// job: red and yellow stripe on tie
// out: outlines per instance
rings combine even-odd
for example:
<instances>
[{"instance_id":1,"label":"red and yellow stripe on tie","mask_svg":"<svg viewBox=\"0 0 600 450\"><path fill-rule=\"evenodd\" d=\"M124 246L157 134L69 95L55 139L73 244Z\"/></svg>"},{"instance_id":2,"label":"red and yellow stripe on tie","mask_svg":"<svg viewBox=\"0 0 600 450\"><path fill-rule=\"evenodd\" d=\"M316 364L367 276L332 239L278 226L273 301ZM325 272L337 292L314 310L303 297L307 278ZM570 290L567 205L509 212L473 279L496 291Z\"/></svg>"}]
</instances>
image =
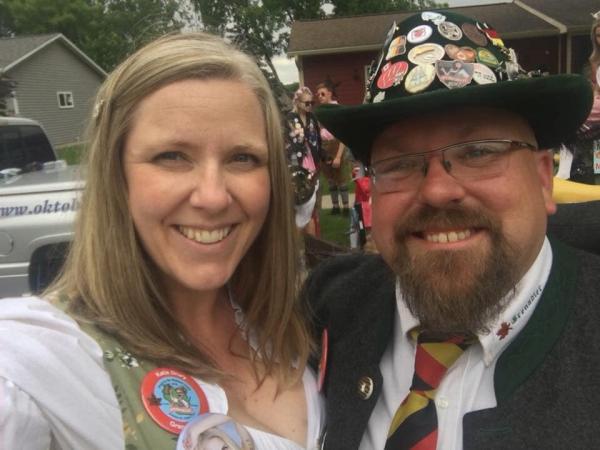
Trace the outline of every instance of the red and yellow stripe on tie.
<instances>
[{"instance_id":1,"label":"red and yellow stripe on tie","mask_svg":"<svg viewBox=\"0 0 600 450\"><path fill-rule=\"evenodd\" d=\"M410 391L397 410L392 420L389 430L385 450L435 450L437 443L437 416L434 400L439 385L448 370L470 344L466 337L457 335L447 336L441 339L412 329L410 333L417 342L415 361L415 370Z\"/></svg>"}]
</instances>

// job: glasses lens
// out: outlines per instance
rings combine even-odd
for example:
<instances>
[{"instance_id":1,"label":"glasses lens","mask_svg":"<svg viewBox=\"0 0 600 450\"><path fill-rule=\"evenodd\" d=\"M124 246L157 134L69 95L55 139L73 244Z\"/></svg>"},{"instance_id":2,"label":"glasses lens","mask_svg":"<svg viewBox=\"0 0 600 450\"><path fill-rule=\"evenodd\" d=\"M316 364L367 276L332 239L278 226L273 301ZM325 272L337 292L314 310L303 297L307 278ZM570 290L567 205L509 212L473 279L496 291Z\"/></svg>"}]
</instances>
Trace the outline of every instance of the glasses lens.
<instances>
[{"instance_id":1,"label":"glasses lens","mask_svg":"<svg viewBox=\"0 0 600 450\"><path fill-rule=\"evenodd\" d=\"M459 181L468 180L480 180L493 178L502 175L506 171L509 160L508 156L512 151L529 148L534 149L530 144L506 140L482 140L459 144L419 154L403 155L376 162L372 164L374 186L380 193L410 191L418 189L420 179L426 174L430 159L442 157L442 162L449 174Z\"/></svg>"},{"instance_id":2,"label":"glasses lens","mask_svg":"<svg viewBox=\"0 0 600 450\"><path fill-rule=\"evenodd\" d=\"M411 190L411 186L417 186L414 182L414 178L417 174L421 174L424 166L424 157L421 153L420 155L404 155L379 161L372 164L372 169L374 184L377 190L382 193L390 192Z\"/></svg>"},{"instance_id":3,"label":"glasses lens","mask_svg":"<svg viewBox=\"0 0 600 450\"><path fill-rule=\"evenodd\" d=\"M307 101L303 103L306 105L304 106L309 107L313 105L313 102L311 101Z\"/></svg>"},{"instance_id":4,"label":"glasses lens","mask_svg":"<svg viewBox=\"0 0 600 450\"><path fill-rule=\"evenodd\" d=\"M507 156L511 151L519 147L511 141L475 141L450 147L444 150L444 160L449 163L451 169L451 173L456 179L463 180L484 179L498 176L506 170L508 160Z\"/></svg>"}]
</instances>

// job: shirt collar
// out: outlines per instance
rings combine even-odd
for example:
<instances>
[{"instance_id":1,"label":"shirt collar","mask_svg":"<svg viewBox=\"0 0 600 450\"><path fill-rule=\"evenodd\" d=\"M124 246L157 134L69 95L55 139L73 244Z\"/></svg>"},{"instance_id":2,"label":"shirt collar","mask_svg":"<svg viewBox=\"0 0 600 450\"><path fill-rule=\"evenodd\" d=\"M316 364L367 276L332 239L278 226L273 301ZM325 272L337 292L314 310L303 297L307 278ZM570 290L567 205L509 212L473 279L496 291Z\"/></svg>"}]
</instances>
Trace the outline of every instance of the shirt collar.
<instances>
[{"instance_id":1,"label":"shirt collar","mask_svg":"<svg viewBox=\"0 0 600 450\"><path fill-rule=\"evenodd\" d=\"M478 339L483 349L484 363L488 366L506 349L515 336L524 328L536 307L549 276L552 263L552 249L546 237L541 249L532 265L521 280L517 283L514 295L498 318L489 325L490 332L486 334L479 334ZM401 293L399 282L396 279L396 295L398 335L405 336L410 330L419 325L419 321L409 310Z\"/></svg>"}]
</instances>

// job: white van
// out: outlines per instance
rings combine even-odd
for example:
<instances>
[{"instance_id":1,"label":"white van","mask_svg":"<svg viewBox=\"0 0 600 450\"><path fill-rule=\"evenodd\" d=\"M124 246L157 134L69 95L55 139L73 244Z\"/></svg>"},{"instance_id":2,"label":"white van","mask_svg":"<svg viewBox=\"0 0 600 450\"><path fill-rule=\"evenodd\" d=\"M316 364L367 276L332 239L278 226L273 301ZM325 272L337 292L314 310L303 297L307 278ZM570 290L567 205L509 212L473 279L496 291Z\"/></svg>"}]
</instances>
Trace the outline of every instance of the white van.
<instances>
[{"instance_id":1,"label":"white van","mask_svg":"<svg viewBox=\"0 0 600 450\"><path fill-rule=\"evenodd\" d=\"M30 119L0 117L0 298L40 292L50 283L60 268L72 236L73 224L83 183L79 166L67 166L65 161L56 160L56 155L41 125Z\"/></svg>"}]
</instances>

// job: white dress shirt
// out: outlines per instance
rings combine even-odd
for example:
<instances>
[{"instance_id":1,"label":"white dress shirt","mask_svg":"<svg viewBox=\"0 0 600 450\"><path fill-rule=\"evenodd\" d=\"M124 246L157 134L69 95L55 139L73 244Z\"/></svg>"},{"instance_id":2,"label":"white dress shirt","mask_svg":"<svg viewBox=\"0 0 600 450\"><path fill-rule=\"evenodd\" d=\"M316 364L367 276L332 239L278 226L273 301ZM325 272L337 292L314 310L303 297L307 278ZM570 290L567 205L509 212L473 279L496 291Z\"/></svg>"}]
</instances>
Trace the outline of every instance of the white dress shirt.
<instances>
[{"instance_id":1,"label":"white dress shirt","mask_svg":"<svg viewBox=\"0 0 600 450\"><path fill-rule=\"evenodd\" d=\"M524 328L536 307L549 275L552 263L552 251L549 243L546 238L534 263L517 285L515 294L497 320L490 325L490 333L478 336L478 342L467 349L449 370L439 386L435 400L438 419L438 450L461 450L463 441L462 424L463 416L467 413L497 406L493 381L495 365L499 357L518 333ZM396 289L397 313L395 318L393 336L380 362L380 369L384 380L381 394L372 413L360 445L360 450L373 450L384 449L390 424L397 409L408 393L413 377L416 346L407 334L413 328L420 324L407 308L397 283Z\"/></svg>"}]
</instances>

